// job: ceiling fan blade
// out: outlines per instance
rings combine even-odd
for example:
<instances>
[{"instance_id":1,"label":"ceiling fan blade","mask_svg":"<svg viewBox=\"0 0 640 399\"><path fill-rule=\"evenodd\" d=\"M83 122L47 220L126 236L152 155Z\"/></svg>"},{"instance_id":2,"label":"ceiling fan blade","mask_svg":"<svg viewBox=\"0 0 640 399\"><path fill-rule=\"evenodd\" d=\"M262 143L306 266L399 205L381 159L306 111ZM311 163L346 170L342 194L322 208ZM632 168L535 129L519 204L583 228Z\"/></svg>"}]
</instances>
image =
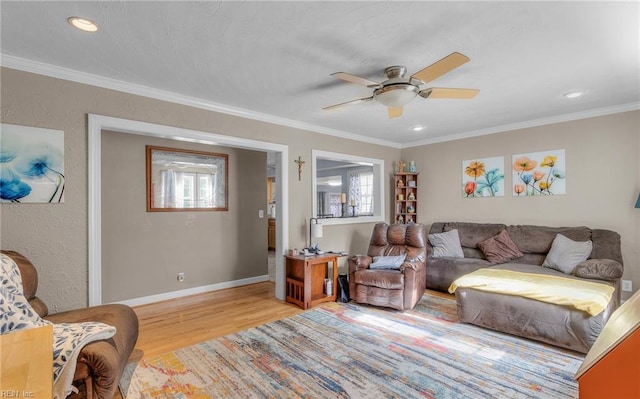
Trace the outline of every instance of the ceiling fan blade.
<instances>
[{"instance_id":1,"label":"ceiling fan blade","mask_svg":"<svg viewBox=\"0 0 640 399\"><path fill-rule=\"evenodd\" d=\"M403 112L403 107L390 107L392 106L388 107L388 113L389 119L390 119L402 116Z\"/></svg>"},{"instance_id":2,"label":"ceiling fan blade","mask_svg":"<svg viewBox=\"0 0 640 399\"><path fill-rule=\"evenodd\" d=\"M328 106L321 109L326 110L330 110L338 108L347 105L355 104L363 102L365 102L373 100L373 96L370 97L362 98L345 102Z\"/></svg>"},{"instance_id":3,"label":"ceiling fan blade","mask_svg":"<svg viewBox=\"0 0 640 399\"><path fill-rule=\"evenodd\" d=\"M382 85L377 82L364 78L358 76L343 72L337 72L330 75L334 76L339 79L349 82L369 87L378 87Z\"/></svg>"},{"instance_id":4,"label":"ceiling fan blade","mask_svg":"<svg viewBox=\"0 0 640 399\"><path fill-rule=\"evenodd\" d=\"M461 99L472 99L478 94L479 90L477 89L471 89L449 88L429 88L421 90L418 94L422 97L425 98L438 98Z\"/></svg>"},{"instance_id":5,"label":"ceiling fan blade","mask_svg":"<svg viewBox=\"0 0 640 399\"><path fill-rule=\"evenodd\" d=\"M454 52L429 66L414 74L411 77L419 80L425 83L432 81L458 67L471 60L466 56L458 52Z\"/></svg>"}]
</instances>

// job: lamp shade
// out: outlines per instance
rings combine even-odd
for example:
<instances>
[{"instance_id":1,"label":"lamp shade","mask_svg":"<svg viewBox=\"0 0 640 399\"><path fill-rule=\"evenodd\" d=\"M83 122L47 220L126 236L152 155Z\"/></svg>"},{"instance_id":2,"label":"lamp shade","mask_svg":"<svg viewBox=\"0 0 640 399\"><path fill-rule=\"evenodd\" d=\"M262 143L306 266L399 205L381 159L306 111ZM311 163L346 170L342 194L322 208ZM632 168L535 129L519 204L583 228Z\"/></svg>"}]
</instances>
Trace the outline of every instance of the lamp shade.
<instances>
[{"instance_id":1,"label":"lamp shade","mask_svg":"<svg viewBox=\"0 0 640 399\"><path fill-rule=\"evenodd\" d=\"M635 205L635 208L640 208L640 193L639 195Z\"/></svg>"},{"instance_id":2,"label":"lamp shade","mask_svg":"<svg viewBox=\"0 0 640 399\"><path fill-rule=\"evenodd\" d=\"M315 238L322 238L323 236L323 228L322 224L319 223L317 218L311 218L309 221L309 248L313 247L312 246L312 239Z\"/></svg>"},{"instance_id":3,"label":"lamp shade","mask_svg":"<svg viewBox=\"0 0 640 399\"><path fill-rule=\"evenodd\" d=\"M314 238L322 238L323 236L323 225L318 223L311 225L311 237Z\"/></svg>"}]
</instances>

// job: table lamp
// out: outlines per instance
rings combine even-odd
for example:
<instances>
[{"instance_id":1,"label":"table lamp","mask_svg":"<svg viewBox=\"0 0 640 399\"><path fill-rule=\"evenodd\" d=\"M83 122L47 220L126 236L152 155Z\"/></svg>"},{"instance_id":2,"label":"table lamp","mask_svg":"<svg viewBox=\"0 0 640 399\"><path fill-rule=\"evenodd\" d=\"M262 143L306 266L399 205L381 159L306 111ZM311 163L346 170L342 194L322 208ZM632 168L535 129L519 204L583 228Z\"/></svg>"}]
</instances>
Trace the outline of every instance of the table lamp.
<instances>
[{"instance_id":1,"label":"table lamp","mask_svg":"<svg viewBox=\"0 0 640 399\"><path fill-rule=\"evenodd\" d=\"M319 222L317 218L310 218L309 225L310 233L309 244L309 248L311 248L313 244L312 243L312 239L315 238L322 238L323 236L323 225L319 223ZM312 222L315 221L315 223Z\"/></svg>"}]
</instances>

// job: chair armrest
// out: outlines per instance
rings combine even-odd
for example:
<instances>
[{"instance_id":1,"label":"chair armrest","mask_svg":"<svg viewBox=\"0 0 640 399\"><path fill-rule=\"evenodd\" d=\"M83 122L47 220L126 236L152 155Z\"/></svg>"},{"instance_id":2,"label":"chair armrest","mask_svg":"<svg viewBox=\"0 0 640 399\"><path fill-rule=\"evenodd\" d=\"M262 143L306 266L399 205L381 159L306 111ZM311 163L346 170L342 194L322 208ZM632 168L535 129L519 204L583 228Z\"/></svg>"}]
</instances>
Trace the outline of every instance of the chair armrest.
<instances>
[{"instance_id":1,"label":"chair armrest","mask_svg":"<svg viewBox=\"0 0 640 399\"><path fill-rule=\"evenodd\" d=\"M580 263L579 263L574 271L574 275L578 277L592 279L597 279L609 281L615 281L621 278L623 274L623 266L619 262L609 259L589 259Z\"/></svg>"},{"instance_id":2,"label":"chair armrest","mask_svg":"<svg viewBox=\"0 0 640 399\"><path fill-rule=\"evenodd\" d=\"M412 262L406 261L401 265L400 270L402 272L404 272L404 270L409 269L413 270L417 272L424 270L426 271L426 262L420 262L422 261L416 262Z\"/></svg>"},{"instance_id":3,"label":"chair armrest","mask_svg":"<svg viewBox=\"0 0 640 399\"><path fill-rule=\"evenodd\" d=\"M82 348L79 355L74 376L74 385L85 390L87 399L111 399L116 391L123 371L134 348L138 335L139 328L138 319L134 311L130 307L119 304L109 304L79 309L48 315L46 319L54 323L77 323L89 321L98 321L116 327L116 334L108 339L91 342Z\"/></svg>"},{"instance_id":4,"label":"chair armrest","mask_svg":"<svg viewBox=\"0 0 640 399\"><path fill-rule=\"evenodd\" d=\"M364 255L354 255L348 259L349 269L350 273L361 269L367 269L372 262L372 257Z\"/></svg>"}]
</instances>

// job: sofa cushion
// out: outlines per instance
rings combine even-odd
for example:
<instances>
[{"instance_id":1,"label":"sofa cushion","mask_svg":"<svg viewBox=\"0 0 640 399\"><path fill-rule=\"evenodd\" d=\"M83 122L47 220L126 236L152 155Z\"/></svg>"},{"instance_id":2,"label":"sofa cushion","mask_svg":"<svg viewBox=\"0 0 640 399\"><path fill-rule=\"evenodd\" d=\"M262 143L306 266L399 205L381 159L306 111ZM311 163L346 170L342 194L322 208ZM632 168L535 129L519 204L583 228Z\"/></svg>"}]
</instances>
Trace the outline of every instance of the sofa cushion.
<instances>
[{"instance_id":1,"label":"sofa cushion","mask_svg":"<svg viewBox=\"0 0 640 399\"><path fill-rule=\"evenodd\" d=\"M444 224L443 231L445 232L453 230L457 230L459 236L460 242L463 247L476 248L478 243L496 235L502 230L506 228L506 225L502 224L475 223L455 222L450 222Z\"/></svg>"},{"instance_id":2,"label":"sofa cushion","mask_svg":"<svg viewBox=\"0 0 640 399\"><path fill-rule=\"evenodd\" d=\"M406 257L406 254L395 256L377 256L373 258L373 262L369 266L370 269L399 269Z\"/></svg>"},{"instance_id":3,"label":"sofa cushion","mask_svg":"<svg viewBox=\"0 0 640 399\"><path fill-rule=\"evenodd\" d=\"M444 257L463 258L464 256L461 246L457 230L452 230L443 233L429 234L427 238L433 247L433 257Z\"/></svg>"},{"instance_id":4,"label":"sofa cushion","mask_svg":"<svg viewBox=\"0 0 640 399\"><path fill-rule=\"evenodd\" d=\"M376 287L386 289L393 289L402 290L404 287L404 274L403 274L396 270L374 270L367 269L363 270L359 270L355 272L355 283L361 285Z\"/></svg>"},{"instance_id":5,"label":"sofa cushion","mask_svg":"<svg viewBox=\"0 0 640 399\"><path fill-rule=\"evenodd\" d=\"M426 280L426 285L428 289L436 290L446 292L452 281L463 275L485 267L491 266L491 263L484 259L472 258L430 258L426 270L427 275Z\"/></svg>"},{"instance_id":6,"label":"sofa cushion","mask_svg":"<svg viewBox=\"0 0 640 399\"><path fill-rule=\"evenodd\" d=\"M555 227L524 225L507 226L507 232L522 253L528 253L547 254L557 234L561 234L575 241L586 241L591 239L591 230L587 227Z\"/></svg>"},{"instance_id":7,"label":"sofa cushion","mask_svg":"<svg viewBox=\"0 0 640 399\"><path fill-rule=\"evenodd\" d=\"M550 250L542 266L557 270L567 274L572 274L577 265L588 258L592 250L592 243L590 240L581 242L572 240L561 234L557 234L553 242Z\"/></svg>"},{"instance_id":8,"label":"sofa cushion","mask_svg":"<svg viewBox=\"0 0 640 399\"><path fill-rule=\"evenodd\" d=\"M479 243L478 246L488 260L493 264L503 263L524 256L509 236L506 230L502 230L500 233Z\"/></svg>"}]
</instances>

